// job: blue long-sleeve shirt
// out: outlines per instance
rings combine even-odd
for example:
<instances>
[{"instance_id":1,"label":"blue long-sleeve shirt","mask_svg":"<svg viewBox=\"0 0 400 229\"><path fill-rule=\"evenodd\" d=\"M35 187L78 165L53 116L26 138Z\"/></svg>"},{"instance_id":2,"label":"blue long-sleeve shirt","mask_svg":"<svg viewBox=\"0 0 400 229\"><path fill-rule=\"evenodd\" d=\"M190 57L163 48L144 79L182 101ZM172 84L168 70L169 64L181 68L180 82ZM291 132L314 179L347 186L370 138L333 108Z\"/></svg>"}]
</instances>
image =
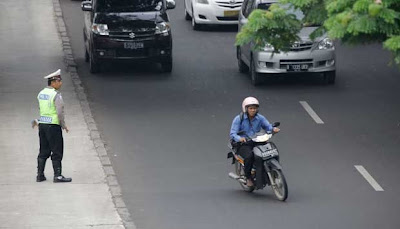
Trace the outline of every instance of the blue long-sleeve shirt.
<instances>
[{"instance_id":1,"label":"blue long-sleeve shirt","mask_svg":"<svg viewBox=\"0 0 400 229\"><path fill-rule=\"evenodd\" d=\"M251 137L252 136L259 132L263 129L268 132L268 131L272 131L273 127L265 117L259 114L256 114L256 115L251 122L250 126L249 119L246 113L245 115L244 113L242 122L240 125L240 115L237 115L234 119L232 123L230 134L230 138L234 140L235 142L239 142L241 137L243 137L246 135L238 135L237 133L240 131L245 131L246 134Z\"/></svg>"}]
</instances>

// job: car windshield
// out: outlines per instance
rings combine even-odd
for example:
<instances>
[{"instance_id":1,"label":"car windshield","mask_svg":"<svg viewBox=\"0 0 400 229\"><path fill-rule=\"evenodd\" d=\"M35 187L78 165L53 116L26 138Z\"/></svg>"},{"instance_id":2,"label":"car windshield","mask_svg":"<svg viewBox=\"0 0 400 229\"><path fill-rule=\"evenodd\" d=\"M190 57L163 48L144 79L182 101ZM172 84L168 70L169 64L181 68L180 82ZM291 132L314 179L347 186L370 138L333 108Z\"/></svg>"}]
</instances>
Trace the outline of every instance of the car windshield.
<instances>
[{"instance_id":1,"label":"car windshield","mask_svg":"<svg viewBox=\"0 0 400 229\"><path fill-rule=\"evenodd\" d=\"M287 4L282 7L285 8L286 8L288 12L295 15L298 20L303 20L304 16L303 12L302 11L298 9L294 9L293 7L289 7L291 6ZM303 27L320 27L321 25L321 24L306 22L304 24L303 22Z\"/></svg>"},{"instance_id":2,"label":"car windshield","mask_svg":"<svg viewBox=\"0 0 400 229\"><path fill-rule=\"evenodd\" d=\"M295 9L288 4L284 4L283 3L282 8L286 9L288 13L293 14L295 15L298 20L303 20L304 16L303 12L298 9ZM269 8L273 3L269 2L265 3L259 3L257 7L259 9L264 10L268 10ZM304 24L303 22L303 27L320 27L321 25L321 24L305 22Z\"/></svg>"},{"instance_id":3,"label":"car windshield","mask_svg":"<svg viewBox=\"0 0 400 229\"><path fill-rule=\"evenodd\" d=\"M272 4L273 3L260 3L257 8L263 10L268 10L269 8Z\"/></svg>"},{"instance_id":4,"label":"car windshield","mask_svg":"<svg viewBox=\"0 0 400 229\"><path fill-rule=\"evenodd\" d=\"M98 0L97 4L97 8L96 10L100 12L138 12L155 11L159 11L163 9L163 1L161 0Z\"/></svg>"}]
</instances>

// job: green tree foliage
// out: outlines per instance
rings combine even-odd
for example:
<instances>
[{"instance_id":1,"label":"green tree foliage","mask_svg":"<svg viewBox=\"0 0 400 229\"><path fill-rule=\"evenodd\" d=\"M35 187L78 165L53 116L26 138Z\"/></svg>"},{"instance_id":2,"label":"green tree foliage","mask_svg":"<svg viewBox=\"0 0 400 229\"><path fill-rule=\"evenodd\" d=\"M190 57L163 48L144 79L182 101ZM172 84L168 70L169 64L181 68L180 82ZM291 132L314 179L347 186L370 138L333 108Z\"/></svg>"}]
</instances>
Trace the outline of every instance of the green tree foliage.
<instances>
[{"instance_id":1,"label":"green tree foliage","mask_svg":"<svg viewBox=\"0 0 400 229\"><path fill-rule=\"evenodd\" d=\"M297 34L300 30L302 25L312 24L323 25L311 34L312 40L325 33L332 39L339 40L346 44L363 44L375 42L383 43L383 47L392 52L395 61L400 67L400 0L280 0L279 4L274 4L267 10L255 10L250 14L248 22L237 35L236 41L236 45L242 45L254 40L255 44L255 49L260 49L268 43L274 46L275 52L286 51L291 44L298 39ZM288 9L288 4L291 8L300 10L304 13L304 17L300 22Z\"/></svg>"},{"instance_id":2,"label":"green tree foliage","mask_svg":"<svg viewBox=\"0 0 400 229\"><path fill-rule=\"evenodd\" d=\"M245 25L237 36L237 40L238 44L250 43L252 40L256 49L263 48L267 42L275 48L277 52L279 49L284 51L288 49L288 43L292 43L300 39L297 35L301 28L301 22L297 20L295 15L291 14L287 14L285 9L281 8L276 4L272 4L268 11L260 10L254 10L249 17L249 22Z\"/></svg>"}]
</instances>

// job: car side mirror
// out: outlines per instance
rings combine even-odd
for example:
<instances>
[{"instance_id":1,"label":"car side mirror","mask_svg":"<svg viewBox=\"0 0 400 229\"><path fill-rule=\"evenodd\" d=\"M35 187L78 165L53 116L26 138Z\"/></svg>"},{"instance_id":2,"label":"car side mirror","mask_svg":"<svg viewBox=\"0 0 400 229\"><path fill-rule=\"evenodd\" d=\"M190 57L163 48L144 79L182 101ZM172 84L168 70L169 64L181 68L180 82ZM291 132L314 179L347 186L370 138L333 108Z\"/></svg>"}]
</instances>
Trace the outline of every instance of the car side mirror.
<instances>
[{"instance_id":1,"label":"car side mirror","mask_svg":"<svg viewBox=\"0 0 400 229\"><path fill-rule=\"evenodd\" d=\"M90 1L83 1L81 4L81 9L84 11L92 11L92 2Z\"/></svg>"},{"instance_id":2,"label":"car side mirror","mask_svg":"<svg viewBox=\"0 0 400 229\"><path fill-rule=\"evenodd\" d=\"M280 126L280 122L274 122L276 123L272 123L274 124L271 126L276 127Z\"/></svg>"},{"instance_id":3,"label":"car side mirror","mask_svg":"<svg viewBox=\"0 0 400 229\"><path fill-rule=\"evenodd\" d=\"M174 9L176 7L176 3L175 0L166 0L167 9Z\"/></svg>"}]
</instances>

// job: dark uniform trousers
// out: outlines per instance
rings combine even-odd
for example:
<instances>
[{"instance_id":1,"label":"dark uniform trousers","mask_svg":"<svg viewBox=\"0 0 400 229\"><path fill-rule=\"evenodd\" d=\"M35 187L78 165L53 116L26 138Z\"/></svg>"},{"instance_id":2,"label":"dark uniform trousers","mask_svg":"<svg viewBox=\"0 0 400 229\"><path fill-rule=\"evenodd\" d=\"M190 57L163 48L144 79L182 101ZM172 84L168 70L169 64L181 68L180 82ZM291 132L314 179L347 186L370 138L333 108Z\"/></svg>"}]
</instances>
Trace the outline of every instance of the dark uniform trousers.
<instances>
[{"instance_id":1,"label":"dark uniform trousers","mask_svg":"<svg viewBox=\"0 0 400 229\"><path fill-rule=\"evenodd\" d=\"M244 169L245 175L247 179L252 179L251 172L252 168L254 163L256 167L256 188L260 189L263 188L264 182L264 173L263 162L262 158L254 155L253 150L254 145L252 144L244 144L239 146L237 151L240 156L244 159Z\"/></svg>"},{"instance_id":2,"label":"dark uniform trousers","mask_svg":"<svg viewBox=\"0 0 400 229\"><path fill-rule=\"evenodd\" d=\"M52 124L39 124L40 151L38 157L38 159L43 159L45 160L51 156L51 160L54 162L55 161L61 161L63 157L63 141L62 130L60 125Z\"/></svg>"},{"instance_id":3,"label":"dark uniform trousers","mask_svg":"<svg viewBox=\"0 0 400 229\"><path fill-rule=\"evenodd\" d=\"M37 159L38 161L38 175L35 181L40 182L46 180L44 173L45 166L47 158L51 157L54 173L54 178L53 182L57 183L58 182L70 182L73 180L70 178L65 178L62 174L62 166L61 161L63 157L63 142L62 129L60 125L50 124L39 124L40 151Z\"/></svg>"}]
</instances>

